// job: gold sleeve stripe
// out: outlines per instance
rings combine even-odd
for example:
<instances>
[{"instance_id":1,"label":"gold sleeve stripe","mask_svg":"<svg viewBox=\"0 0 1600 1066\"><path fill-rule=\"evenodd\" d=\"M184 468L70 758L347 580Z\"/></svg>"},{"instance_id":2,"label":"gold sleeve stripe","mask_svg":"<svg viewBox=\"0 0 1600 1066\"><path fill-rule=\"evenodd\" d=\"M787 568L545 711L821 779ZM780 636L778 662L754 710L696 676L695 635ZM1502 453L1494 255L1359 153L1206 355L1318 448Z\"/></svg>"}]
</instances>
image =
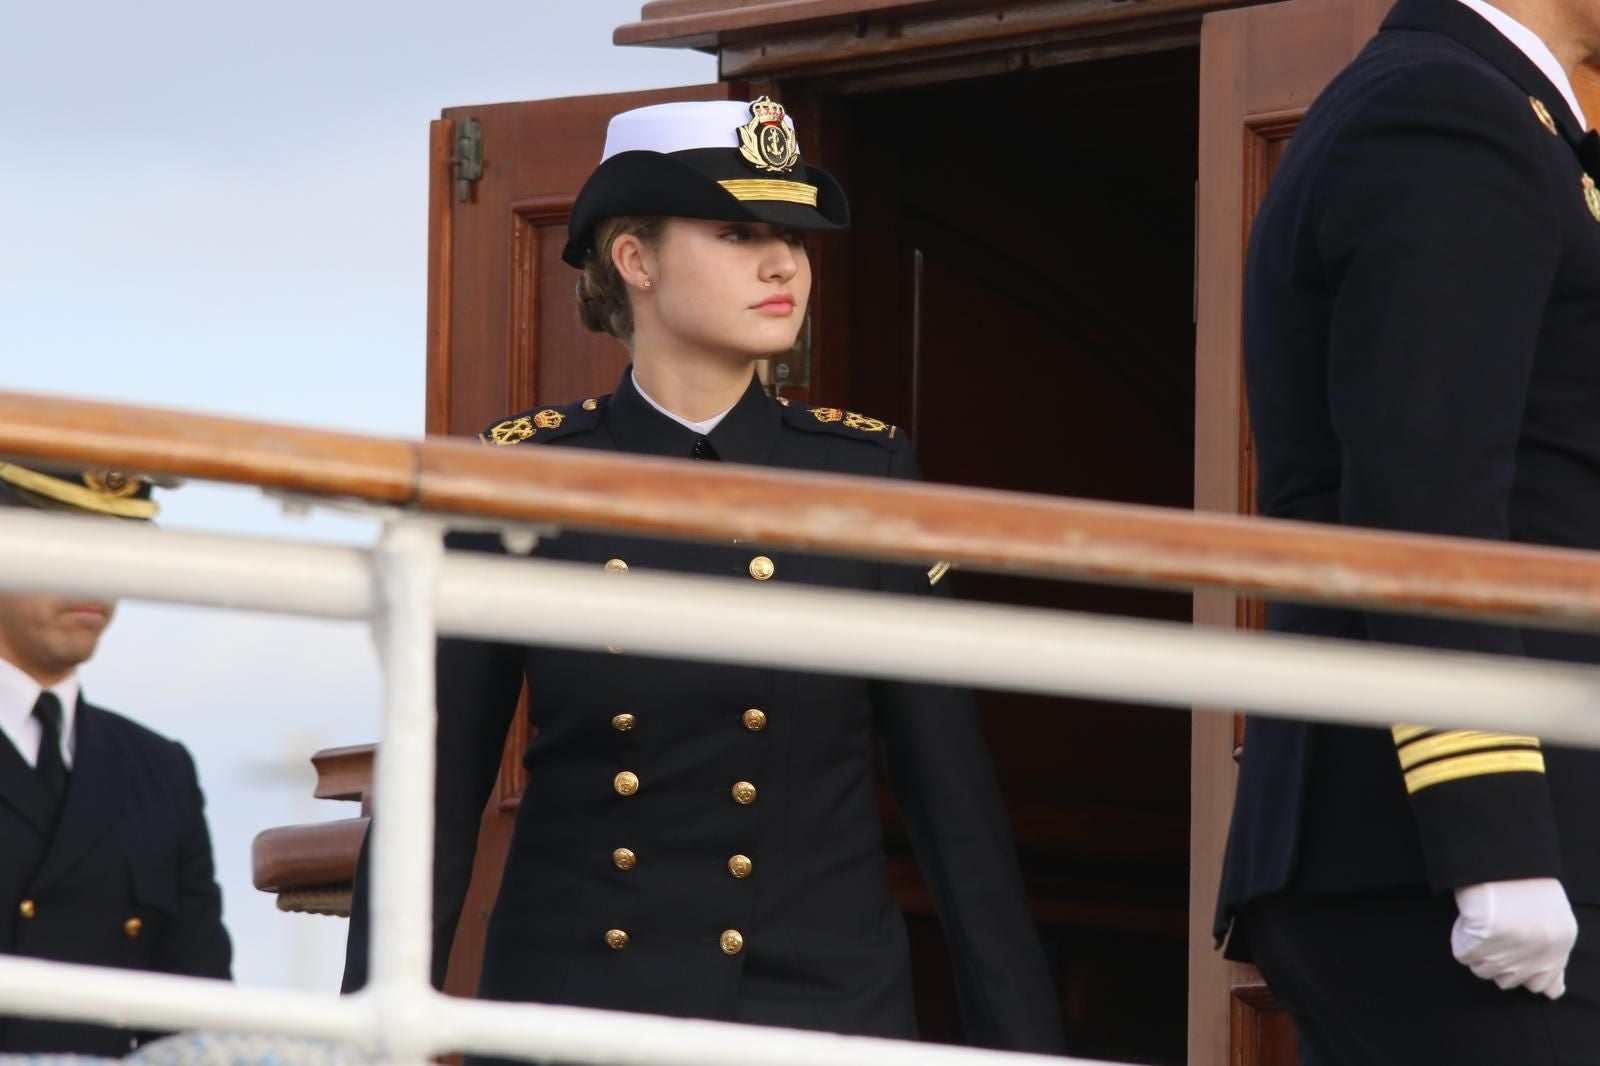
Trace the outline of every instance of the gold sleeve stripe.
<instances>
[{"instance_id":1,"label":"gold sleeve stripe","mask_svg":"<svg viewBox=\"0 0 1600 1066\"><path fill-rule=\"evenodd\" d=\"M1540 745L1537 737L1477 731L1452 731L1417 740L1400 748L1399 755L1402 767L1408 771L1423 763L1468 752L1502 748L1521 748L1538 749Z\"/></svg>"},{"instance_id":2,"label":"gold sleeve stripe","mask_svg":"<svg viewBox=\"0 0 1600 1066\"><path fill-rule=\"evenodd\" d=\"M1395 725L1392 729L1394 741L1397 746L1405 744L1421 736L1434 731L1432 727L1411 725Z\"/></svg>"},{"instance_id":3,"label":"gold sleeve stripe","mask_svg":"<svg viewBox=\"0 0 1600 1066\"><path fill-rule=\"evenodd\" d=\"M947 574L952 567L951 563L945 561L941 561L928 571L928 577L930 586L935 585Z\"/></svg>"},{"instance_id":4,"label":"gold sleeve stripe","mask_svg":"<svg viewBox=\"0 0 1600 1066\"><path fill-rule=\"evenodd\" d=\"M1407 772L1405 778L1408 793L1414 794L1434 785L1466 778L1517 772L1543 773L1545 769L1542 752L1523 750L1519 751L1494 751L1467 755L1428 764Z\"/></svg>"}]
</instances>

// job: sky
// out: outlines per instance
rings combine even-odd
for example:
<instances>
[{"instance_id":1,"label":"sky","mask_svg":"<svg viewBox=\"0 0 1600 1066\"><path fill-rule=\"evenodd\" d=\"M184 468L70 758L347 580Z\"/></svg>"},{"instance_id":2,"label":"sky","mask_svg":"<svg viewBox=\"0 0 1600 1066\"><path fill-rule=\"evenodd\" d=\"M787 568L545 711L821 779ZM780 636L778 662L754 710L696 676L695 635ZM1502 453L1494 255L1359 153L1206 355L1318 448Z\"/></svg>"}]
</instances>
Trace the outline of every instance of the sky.
<instances>
[{"instance_id":1,"label":"sky","mask_svg":"<svg viewBox=\"0 0 1600 1066\"><path fill-rule=\"evenodd\" d=\"M638 17L641 0L460 0L448 5L400 0L281 0L250 5L219 0L149 0L139 3L0 4L0 320L0 389L142 404L388 435L420 436L423 427L428 123L445 107L714 82L714 59L691 51L613 48L611 30ZM353 805L313 800L312 751L377 739L380 674L364 626L126 602L83 676L86 697L186 743L199 764L240 983L334 991L343 961L344 920L284 914L250 884L250 843L260 829L354 815ZM192 483L162 496L163 526L370 544L376 526L351 516L292 516L254 490Z\"/></svg>"}]
</instances>

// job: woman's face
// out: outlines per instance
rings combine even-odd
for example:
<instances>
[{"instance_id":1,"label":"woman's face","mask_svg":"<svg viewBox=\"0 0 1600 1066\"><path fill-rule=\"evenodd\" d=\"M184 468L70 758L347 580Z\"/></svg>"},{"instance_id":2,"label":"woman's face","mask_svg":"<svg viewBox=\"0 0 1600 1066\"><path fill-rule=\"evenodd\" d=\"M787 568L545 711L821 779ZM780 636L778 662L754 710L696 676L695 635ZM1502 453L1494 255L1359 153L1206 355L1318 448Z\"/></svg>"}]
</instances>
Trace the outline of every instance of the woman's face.
<instances>
[{"instance_id":1,"label":"woman's face","mask_svg":"<svg viewBox=\"0 0 1600 1066\"><path fill-rule=\"evenodd\" d=\"M664 332L681 344L751 359L764 358L793 346L807 309L811 278L809 263L801 232L764 223L708 221L670 218L653 256L652 287L657 318Z\"/></svg>"}]
</instances>

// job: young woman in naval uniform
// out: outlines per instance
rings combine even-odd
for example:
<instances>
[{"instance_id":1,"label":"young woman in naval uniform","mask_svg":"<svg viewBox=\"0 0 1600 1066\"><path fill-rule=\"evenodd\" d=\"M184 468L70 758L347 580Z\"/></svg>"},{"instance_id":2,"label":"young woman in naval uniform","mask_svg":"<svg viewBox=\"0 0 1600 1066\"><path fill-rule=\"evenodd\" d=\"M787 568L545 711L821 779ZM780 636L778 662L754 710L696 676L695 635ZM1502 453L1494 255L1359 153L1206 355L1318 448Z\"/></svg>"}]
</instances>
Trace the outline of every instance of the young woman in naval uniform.
<instances>
[{"instance_id":1,"label":"young woman in naval uniform","mask_svg":"<svg viewBox=\"0 0 1600 1066\"><path fill-rule=\"evenodd\" d=\"M470 877L480 820L524 679L537 732L524 757L528 779L486 939L479 996L906 1038L917 1036L906 928L886 875L875 782L885 762L922 872L932 890L954 963L966 1039L987 1046L1052 1052L1062 1045L1055 990L1026 906L1014 848L969 692L928 685L561 649L444 639L440 644L434 979L440 983ZM612 394L512 414L483 432L492 445L548 446L903 479L917 477L911 442L892 425L851 412L784 404L765 395L754 364L794 345L812 283L802 231L846 226L847 199L830 174L800 161L792 120L765 97L754 102L673 103L626 112L611 120L603 159L575 202L563 259L578 270L582 319L627 344L633 360ZM929 596L942 571L741 546L678 542L570 531L541 541L534 554L613 571L654 570ZM346 989L365 982L364 855L348 949ZM455 535L452 547L503 552L498 536Z\"/></svg>"}]
</instances>

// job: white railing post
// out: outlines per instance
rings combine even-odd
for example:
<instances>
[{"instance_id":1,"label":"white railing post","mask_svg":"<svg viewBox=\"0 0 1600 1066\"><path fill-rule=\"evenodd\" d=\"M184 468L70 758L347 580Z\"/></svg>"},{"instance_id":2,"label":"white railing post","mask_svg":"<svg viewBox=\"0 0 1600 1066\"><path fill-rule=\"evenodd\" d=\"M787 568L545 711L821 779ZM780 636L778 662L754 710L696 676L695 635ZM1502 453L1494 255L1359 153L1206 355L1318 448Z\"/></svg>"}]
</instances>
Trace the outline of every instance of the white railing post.
<instances>
[{"instance_id":1,"label":"white railing post","mask_svg":"<svg viewBox=\"0 0 1600 1066\"><path fill-rule=\"evenodd\" d=\"M382 738L376 756L370 873L369 997L377 1018L377 1045L384 1062L423 1065L427 1060L431 1000L432 896L436 711L434 665L436 631L434 609L443 544L443 528L425 520L398 518L389 520L372 556L376 606L371 622L384 675Z\"/></svg>"}]
</instances>

